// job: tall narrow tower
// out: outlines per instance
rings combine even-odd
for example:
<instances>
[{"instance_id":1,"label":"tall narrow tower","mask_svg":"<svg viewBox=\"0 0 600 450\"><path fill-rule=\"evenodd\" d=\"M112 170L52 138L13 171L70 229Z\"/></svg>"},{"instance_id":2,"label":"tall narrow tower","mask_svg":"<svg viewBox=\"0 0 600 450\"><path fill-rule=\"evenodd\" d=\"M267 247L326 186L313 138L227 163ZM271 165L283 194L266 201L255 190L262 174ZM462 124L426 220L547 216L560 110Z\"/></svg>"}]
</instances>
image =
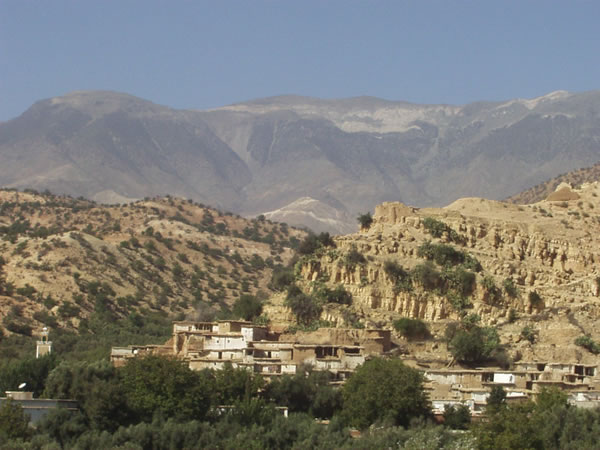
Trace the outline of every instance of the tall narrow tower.
<instances>
[{"instance_id":1,"label":"tall narrow tower","mask_svg":"<svg viewBox=\"0 0 600 450\"><path fill-rule=\"evenodd\" d=\"M37 341L36 354L36 358L46 355L51 353L52 347L52 342L48 340L49 331L47 327L43 327L43 328L40 334L40 340Z\"/></svg>"}]
</instances>

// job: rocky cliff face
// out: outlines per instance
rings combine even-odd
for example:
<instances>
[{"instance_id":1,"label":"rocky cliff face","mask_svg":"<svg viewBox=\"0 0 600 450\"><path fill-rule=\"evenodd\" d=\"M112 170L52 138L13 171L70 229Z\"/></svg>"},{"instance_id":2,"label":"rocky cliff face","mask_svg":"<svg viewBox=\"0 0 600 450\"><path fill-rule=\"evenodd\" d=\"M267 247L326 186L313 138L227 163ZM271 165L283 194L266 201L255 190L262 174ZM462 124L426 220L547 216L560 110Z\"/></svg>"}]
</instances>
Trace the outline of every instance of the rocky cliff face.
<instances>
[{"instance_id":1,"label":"rocky cliff face","mask_svg":"<svg viewBox=\"0 0 600 450\"><path fill-rule=\"evenodd\" d=\"M594 323L600 316L600 248L599 183L592 183L575 191L570 188L557 200L522 206L476 198L461 199L444 208L417 209L400 203L384 203L376 207L372 225L358 233L336 238L336 248L327 250L302 262L300 272L304 288L310 290L311 283L322 281L331 285L342 284L353 296L353 311L369 323L384 325L399 317L419 318L431 323L434 329L467 313L477 313L485 324L497 326L504 343L531 357L553 357L582 359L594 357L581 354L581 349L572 345L574 339L583 334L599 335ZM436 244L446 244L480 261L482 269L476 276L476 286L468 299L470 304L463 308L456 306L450 293L424 287L413 279L411 290L399 289L396 280L385 267L393 261L408 272L426 261L419 254L419 248L429 240ZM523 343L518 336L524 325L532 325L539 334L538 344ZM323 318L338 323L344 323L343 309L336 305L325 309ZM426 220L432 220L447 227L435 238L426 226ZM352 264L350 260L357 260L356 253L363 256L365 261ZM515 288L510 295L510 284Z\"/></svg>"}]
</instances>

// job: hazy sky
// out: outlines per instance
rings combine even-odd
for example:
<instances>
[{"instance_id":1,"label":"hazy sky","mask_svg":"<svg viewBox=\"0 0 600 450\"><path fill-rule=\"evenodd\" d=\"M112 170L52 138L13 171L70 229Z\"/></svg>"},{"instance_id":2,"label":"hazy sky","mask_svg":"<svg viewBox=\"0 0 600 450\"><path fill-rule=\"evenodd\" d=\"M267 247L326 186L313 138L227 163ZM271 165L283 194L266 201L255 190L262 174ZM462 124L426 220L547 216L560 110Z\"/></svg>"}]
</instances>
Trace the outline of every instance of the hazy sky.
<instances>
[{"instance_id":1,"label":"hazy sky","mask_svg":"<svg viewBox=\"0 0 600 450\"><path fill-rule=\"evenodd\" d=\"M105 89L125 92L176 108L209 108L260 97L287 94L334 98L364 95L423 103L444 103L461 104L477 100L499 100L517 97L531 98L556 90L584 91L600 88L600 1L504 0L440 1L361 1L343 0L246 1L64 0L0 0L0 121L17 116L37 100L83 89Z\"/></svg>"}]
</instances>

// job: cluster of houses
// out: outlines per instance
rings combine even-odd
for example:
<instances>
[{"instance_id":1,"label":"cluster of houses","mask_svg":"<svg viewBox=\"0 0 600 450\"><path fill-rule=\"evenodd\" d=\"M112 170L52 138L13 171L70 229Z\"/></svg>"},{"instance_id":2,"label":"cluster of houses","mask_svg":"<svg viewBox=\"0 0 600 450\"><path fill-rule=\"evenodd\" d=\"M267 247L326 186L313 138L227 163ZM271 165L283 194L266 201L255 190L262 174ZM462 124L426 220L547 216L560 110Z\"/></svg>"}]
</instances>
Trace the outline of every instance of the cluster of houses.
<instances>
[{"instance_id":1,"label":"cluster of houses","mask_svg":"<svg viewBox=\"0 0 600 450\"><path fill-rule=\"evenodd\" d=\"M124 365L129 358L148 353L178 357L187 362L192 370L213 369L222 369L225 364L231 364L234 368L241 367L262 375L268 379L285 374L295 374L301 365L310 365L315 370L324 370L332 373L334 382L342 382L369 356L386 354L391 348L391 334L389 330L371 329L347 329L323 328L311 333L301 332L294 334L284 334L275 332L267 328L244 321L227 320L214 322L190 322L186 321L174 322L172 338L164 345L129 346L124 348L114 347L111 352L111 361L116 366Z\"/></svg>"},{"instance_id":2,"label":"cluster of houses","mask_svg":"<svg viewBox=\"0 0 600 450\"><path fill-rule=\"evenodd\" d=\"M484 411L487 399L493 386L502 386L507 394L507 401L522 401L534 396L545 388L556 387L566 392L570 403L582 407L593 407L600 406L600 381L596 365L588 365L565 363L516 362L512 370L468 369L426 369L425 374L434 412L443 412L447 405L466 404L474 415L480 414Z\"/></svg>"},{"instance_id":3,"label":"cluster of houses","mask_svg":"<svg viewBox=\"0 0 600 450\"><path fill-rule=\"evenodd\" d=\"M392 348L391 331L379 329L351 329L323 328L313 332L299 332L295 334L284 334L250 322L229 320L213 322L173 322L173 337L163 345L116 347L111 350L111 361L116 366L123 365L130 359L147 353L172 356L182 359L194 370L223 368L225 364L248 369L269 379L286 374L295 374L304 365L310 365L315 370L329 371L333 376L333 383L343 383L353 371L370 357L388 355ZM517 362L512 370L447 368L433 369L415 366L424 372L428 391L435 412L442 413L447 405L466 404L475 416L484 410L487 398L493 386L502 386L507 393L507 401L520 401L534 396L545 387L557 387L567 392L571 403L583 407L600 406L600 381L596 365L586 365L569 363Z\"/></svg>"}]
</instances>

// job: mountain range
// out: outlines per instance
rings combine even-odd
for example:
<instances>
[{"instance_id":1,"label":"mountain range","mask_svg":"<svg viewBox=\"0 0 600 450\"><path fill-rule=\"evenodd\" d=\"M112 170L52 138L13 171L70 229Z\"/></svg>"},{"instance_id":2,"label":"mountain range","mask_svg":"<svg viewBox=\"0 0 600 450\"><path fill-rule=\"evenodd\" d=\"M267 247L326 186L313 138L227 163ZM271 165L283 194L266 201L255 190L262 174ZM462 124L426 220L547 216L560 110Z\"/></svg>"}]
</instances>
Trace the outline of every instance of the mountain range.
<instances>
[{"instance_id":1,"label":"mountain range","mask_svg":"<svg viewBox=\"0 0 600 450\"><path fill-rule=\"evenodd\" d=\"M440 206L462 197L476 196L494 199L506 198L559 174L593 164L600 160L600 91L577 93L557 91L535 99L516 99L500 102L478 102L461 106L445 105L422 105L364 97L336 100L325 100L293 96L271 97L204 111L176 110L125 94L102 91L81 91L37 102L17 118L0 124L0 187L31 188L84 197L110 204L157 195L169 194L185 197L248 216L264 214L271 219L338 233L356 230L356 216L385 201L399 201L418 206Z\"/></svg>"}]
</instances>

